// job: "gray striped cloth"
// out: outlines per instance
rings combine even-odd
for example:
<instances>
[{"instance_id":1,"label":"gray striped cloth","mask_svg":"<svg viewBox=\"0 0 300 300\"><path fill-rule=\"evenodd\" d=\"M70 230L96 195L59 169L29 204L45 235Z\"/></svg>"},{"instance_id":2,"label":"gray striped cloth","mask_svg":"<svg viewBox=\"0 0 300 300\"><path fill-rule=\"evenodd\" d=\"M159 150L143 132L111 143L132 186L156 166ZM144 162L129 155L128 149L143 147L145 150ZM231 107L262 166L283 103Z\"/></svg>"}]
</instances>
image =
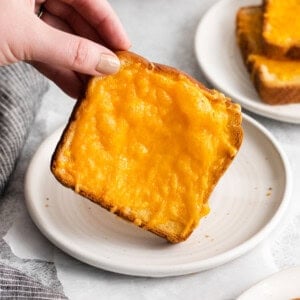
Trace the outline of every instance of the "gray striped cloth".
<instances>
[{"instance_id":1,"label":"gray striped cloth","mask_svg":"<svg viewBox=\"0 0 300 300\"><path fill-rule=\"evenodd\" d=\"M48 83L38 72L29 65L25 63L18 63L8 66L4 66L0 67L0 195L2 193L6 183L13 169L23 144L40 102L41 98L48 88Z\"/></svg>"},{"instance_id":2,"label":"gray striped cloth","mask_svg":"<svg viewBox=\"0 0 300 300\"><path fill-rule=\"evenodd\" d=\"M17 270L13 268L4 265L0 263L0 299L62 299L67 299L64 295L55 292L49 288L45 287L38 282L34 280L28 276Z\"/></svg>"},{"instance_id":3,"label":"gray striped cloth","mask_svg":"<svg viewBox=\"0 0 300 300\"><path fill-rule=\"evenodd\" d=\"M29 129L33 121L36 112L42 97L48 88L48 83L40 74L29 65L25 63L18 63L10 66L0 67L0 195L1 195L10 176L14 168L15 163L21 150ZM17 270L1 263L0 264L0 299L68 299L63 295L58 293Z\"/></svg>"}]
</instances>

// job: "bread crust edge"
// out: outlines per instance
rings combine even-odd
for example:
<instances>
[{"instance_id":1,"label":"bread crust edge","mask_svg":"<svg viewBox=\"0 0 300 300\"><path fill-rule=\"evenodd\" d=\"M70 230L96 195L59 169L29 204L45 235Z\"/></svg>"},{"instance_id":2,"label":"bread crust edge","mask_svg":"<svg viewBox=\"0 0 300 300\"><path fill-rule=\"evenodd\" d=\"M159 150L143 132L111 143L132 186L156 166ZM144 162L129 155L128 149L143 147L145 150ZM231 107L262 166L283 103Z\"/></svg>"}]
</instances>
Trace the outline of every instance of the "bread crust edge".
<instances>
[{"instance_id":1,"label":"bread crust edge","mask_svg":"<svg viewBox=\"0 0 300 300\"><path fill-rule=\"evenodd\" d=\"M258 93L263 101L264 102L271 105L276 105L291 104L300 103L300 86L291 84L289 85L281 86L273 85L264 80L264 71L259 68L257 68L252 71L252 76L254 85Z\"/></svg>"}]
</instances>

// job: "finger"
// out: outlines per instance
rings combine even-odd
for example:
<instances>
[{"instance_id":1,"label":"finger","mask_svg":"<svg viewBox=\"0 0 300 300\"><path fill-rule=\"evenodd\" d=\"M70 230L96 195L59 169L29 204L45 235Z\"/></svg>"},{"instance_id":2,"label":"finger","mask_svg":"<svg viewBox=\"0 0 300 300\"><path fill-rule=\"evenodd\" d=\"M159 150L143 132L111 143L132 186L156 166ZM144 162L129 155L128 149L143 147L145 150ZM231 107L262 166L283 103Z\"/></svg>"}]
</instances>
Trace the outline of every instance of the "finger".
<instances>
[{"instance_id":1,"label":"finger","mask_svg":"<svg viewBox=\"0 0 300 300\"><path fill-rule=\"evenodd\" d=\"M48 12L57 17L65 21L74 32L80 36L87 38L96 42L101 43L102 41L99 35L95 29L79 14L70 6L65 4L59 0L53 0L46 2L45 7Z\"/></svg>"},{"instance_id":2,"label":"finger","mask_svg":"<svg viewBox=\"0 0 300 300\"><path fill-rule=\"evenodd\" d=\"M57 85L67 94L71 97L74 98L79 98L82 94L82 92L84 88L84 84L76 74L76 73L70 70L59 68L53 67L53 66L38 62L31 62L31 63L37 70L43 74Z\"/></svg>"},{"instance_id":3,"label":"finger","mask_svg":"<svg viewBox=\"0 0 300 300\"><path fill-rule=\"evenodd\" d=\"M52 26L63 31L71 33L73 32L70 26L64 22L59 18L55 16L54 16L47 11L46 10L41 18L43 21ZM47 76L49 72L49 75L54 78L51 78L52 81L55 81L55 76L51 75L56 73L55 72L57 71L62 77L64 73L61 72L61 70L57 70L56 71L55 67L50 68L49 66L45 64L45 65L46 66L40 65L39 69L45 69L44 73L43 74ZM86 75L74 72L74 73L78 78L84 86L87 82L88 78ZM65 72L66 76L69 77L69 72ZM63 80L60 80L62 86L64 85ZM50 70L48 72L46 75L46 70ZM38 63L34 64L37 65L37 64ZM81 89L81 87L78 88Z\"/></svg>"},{"instance_id":4,"label":"finger","mask_svg":"<svg viewBox=\"0 0 300 300\"><path fill-rule=\"evenodd\" d=\"M54 82L67 93L71 97L77 98L81 92L84 82L85 84L85 79L86 75L76 73L72 71L65 69L58 69L52 66L52 67L46 64L40 63L34 62L36 63L32 63L36 68L47 77ZM47 11L45 11L42 16L41 19L49 25L61 30L71 33L73 32L70 26L59 18L51 14Z\"/></svg>"},{"instance_id":5,"label":"finger","mask_svg":"<svg viewBox=\"0 0 300 300\"><path fill-rule=\"evenodd\" d=\"M74 33L74 32L70 26L65 22L59 18L53 15L47 11L45 11L42 16L41 18L44 22L53 27L60 30L70 33Z\"/></svg>"},{"instance_id":6,"label":"finger","mask_svg":"<svg viewBox=\"0 0 300 300\"><path fill-rule=\"evenodd\" d=\"M37 18L33 25L33 31L34 33L26 43L25 48L26 49L25 54L27 60L37 61L56 66L59 68L64 68L86 74L92 75L111 74L115 73L119 70L120 64L119 60L115 54L108 49L98 44L87 39L70 34L54 28Z\"/></svg>"},{"instance_id":7,"label":"finger","mask_svg":"<svg viewBox=\"0 0 300 300\"><path fill-rule=\"evenodd\" d=\"M114 49L127 50L130 46L130 42L128 37L119 19L108 2L105 0L60 0L65 3L70 5L80 14L84 17L86 21L90 23L95 28L107 45L108 45Z\"/></svg>"}]
</instances>

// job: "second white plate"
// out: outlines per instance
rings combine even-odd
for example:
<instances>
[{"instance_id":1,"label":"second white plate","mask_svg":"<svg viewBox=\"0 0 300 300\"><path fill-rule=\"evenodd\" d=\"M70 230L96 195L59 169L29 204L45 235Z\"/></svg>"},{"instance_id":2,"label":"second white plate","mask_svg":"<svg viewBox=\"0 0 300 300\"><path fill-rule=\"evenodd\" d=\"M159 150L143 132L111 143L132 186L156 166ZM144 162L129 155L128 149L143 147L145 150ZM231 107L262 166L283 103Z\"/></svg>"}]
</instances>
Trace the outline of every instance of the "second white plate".
<instances>
[{"instance_id":1,"label":"second white plate","mask_svg":"<svg viewBox=\"0 0 300 300\"><path fill-rule=\"evenodd\" d=\"M278 272L263 280L242 294L237 300L279 300L286 299L295 300L300 299L300 286L299 282L300 274L300 267L293 267Z\"/></svg>"},{"instance_id":2,"label":"second white plate","mask_svg":"<svg viewBox=\"0 0 300 300\"><path fill-rule=\"evenodd\" d=\"M205 15L199 23L195 38L195 49L197 58L200 66L204 74L211 83L217 88L241 104L245 108L251 111L269 118L292 123L300 123L300 104L278 105L274 106L266 104L261 101L249 77L249 75L243 63L240 52L237 45L235 33L235 26L236 14L239 8L244 6L261 5L262 0L224 0L216 3Z\"/></svg>"},{"instance_id":3,"label":"second white plate","mask_svg":"<svg viewBox=\"0 0 300 300\"><path fill-rule=\"evenodd\" d=\"M160 277L187 274L211 268L227 262L243 254L251 249L266 237L279 221L287 205L290 192L290 171L286 157L272 136L259 123L244 115L243 126L245 135L241 149L230 167L220 181L210 198L211 213L201 223L187 241L176 245L169 244L165 240L122 220L93 203L81 197L58 183L50 172L50 162L51 156L62 132L62 128L57 131L45 140L34 156L27 171L25 187L26 204L32 219L44 235L58 247L67 253L82 261L97 267L112 271L131 275Z\"/></svg>"}]
</instances>

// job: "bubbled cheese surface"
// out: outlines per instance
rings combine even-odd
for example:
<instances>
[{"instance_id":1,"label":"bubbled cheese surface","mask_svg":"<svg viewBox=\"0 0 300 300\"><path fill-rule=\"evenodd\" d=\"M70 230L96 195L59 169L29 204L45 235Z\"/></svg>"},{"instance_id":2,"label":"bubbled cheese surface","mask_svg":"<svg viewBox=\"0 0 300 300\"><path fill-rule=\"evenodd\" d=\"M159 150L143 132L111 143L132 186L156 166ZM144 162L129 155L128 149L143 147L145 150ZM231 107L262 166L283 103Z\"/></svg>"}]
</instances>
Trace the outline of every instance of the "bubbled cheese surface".
<instances>
[{"instance_id":1,"label":"bubbled cheese surface","mask_svg":"<svg viewBox=\"0 0 300 300\"><path fill-rule=\"evenodd\" d=\"M113 76L93 78L90 82L85 98L76 113L75 120L68 129L70 133L60 152L60 158L57 162L57 168L63 177L74 183L76 191L83 191L94 199L100 198L103 205L130 217L137 224L156 231L172 228L185 237L198 223L200 218L209 212L207 201L209 195L218 178L223 171L229 157L233 157L237 151L232 135L228 114L228 100L216 93L202 91L184 75L165 76L164 72L153 71L154 65L149 65L146 69L143 63L133 63L124 57L122 61L121 71Z\"/></svg>"}]
</instances>

